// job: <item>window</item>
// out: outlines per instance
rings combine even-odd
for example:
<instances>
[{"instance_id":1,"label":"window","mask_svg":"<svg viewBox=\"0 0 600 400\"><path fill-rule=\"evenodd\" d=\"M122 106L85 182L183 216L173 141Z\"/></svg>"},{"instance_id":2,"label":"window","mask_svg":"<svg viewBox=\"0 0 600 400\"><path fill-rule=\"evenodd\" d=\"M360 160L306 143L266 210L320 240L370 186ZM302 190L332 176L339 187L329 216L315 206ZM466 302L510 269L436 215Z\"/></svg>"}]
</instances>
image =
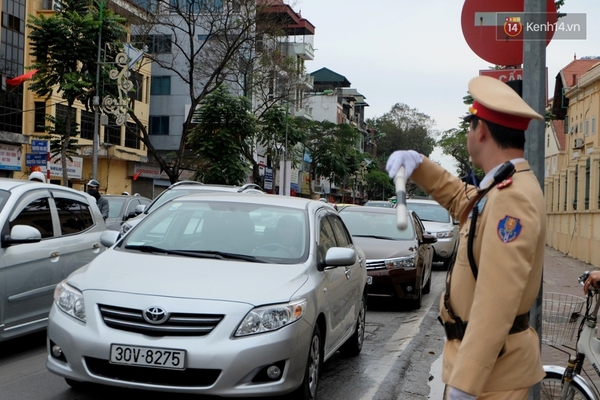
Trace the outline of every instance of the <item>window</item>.
<instances>
[{"instance_id":1,"label":"window","mask_svg":"<svg viewBox=\"0 0 600 400\"><path fill-rule=\"evenodd\" d=\"M331 224L336 237L337 241L339 247L348 247L352 245L352 241L348 233L339 217L333 216L329 216L329 220Z\"/></svg>"},{"instance_id":2,"label":"window","mask_svg":"<svg viewBox=\"0 0 600 400\"><path fill-rule=\"evenodd\" d=\"M327 218L322 218L320 224L320 230L318 248L319 264L324 264L327 251L332 247L336 247L336 243L335 234L332 227Z\"/></svg>"},{"instance_id":3,"label":"window","mask_svg":"<svg viewBox=\"0 0 600 400\"><path fill-rule=\"evenodd\" d=\"M45 132L44 128L45 128L46 105L46 102L34 102L34 109L35 107L34 116L34 132Z\"/></svg>"},{"instance_id":4,"label":"window","mask_svg":"<svg viewBox=\"0 0 600 400\"><path fill-rule=\"evenodd\" d=\"M143 77L140 73L135 72L131 74L130 80L133 85L133 90L131 90L128 94L131 99L138 101L143 101Z\"/></svg>"},{"instance_id":5,"label":"window","mask_svg":"<svg viewBox=\"0 0 600 400\"><path fill-rule=\"evenodd\" d=\"M223 0L171 0L170 3L173 12L177 10L181 12L186 14L191 13L195 14L202 13L223 13Z\"/></svg>"},{"instance_id":6,"label":"window","mask_svg":"<svg viewBox=\"0 0 600 400\"><path fill-rule=\"evenodd\" d=\"M43 238L53 237L54 236L51 211L49 205L48 199L44 197L44 198L35 199L23 207L23 208L15 218L9 223L11 230L14 225L25 225L30 226L39 230Z\"/></svg>"},{"instance_id":7,"label":"window","mask_svg":"<svg viewBox=\"0 0 600 400\"><path fill-rule=\"evenodd\" d=\"M121 145L121 126L116 124L116 120L113 118L109 118L109 124L105 127L104 131L105 135L105 141L110 144Z\"/></svg>"},{"instance_id":8,"label":"window","mask_svg":"<svg viewBox=\"0 0 600 400\"><path fill-rule=\"evenodd\" d=\"M24 28L24 24L23 24L21 19L18 17L14 15L3 12L2 13L2 26L12 31L17 32L23 32Z\"/></svg>"},{"instance_id":9,"label":"window","mask_svg":"<svg viewBox=\"0 0 600 400\"><path fill-rule=\"evenodd\" d=\"M55 200L60 222L61 230L62 235L76 234L85 230L92 226L94 222L92 215L87 204L79 202L75 200L63 198L56 198Z\"/></svg>"},{"instance_id":10,"label":"window","mask_svg":"<svg viewBox=\"0 0 600 400\"><path fill-rule=\"evenodd\" d=\"M588 136L589 134L589 120L586 120L585 123L585 136Z\"/></svg>"},{"instance_id":11,"label":"window","mask_svg":"<svg viewBox=\"0 0 600 400\"><path fill-rule=\"evenodd\" d=\"M152 78L151 83L151 95L171 95L171 76L157 76Z\"/></svg>"},{"instance_id":12,"label":"window","mask_svg":"<svg viewBox=\"0 0 600 400\"><path fill-rule=\"evenodd\" d=\"M146 36L132 36L132 43L134 43L139 47L143 47L143 43L148 46L148 53L153 54L158 54L171 53L171 35L148 35Z\"/></svg>"},{"instance_id":13,"label":"window","mask_svg":"<svg viewBox=\"0 0 600 400\"><path fill-rule=\"evenodd\" d=\"M169 135L169 116L150 116L150 135Z\"/></svg>"},{"instance_id":14,"label":"window","mask_svg":"<svg viewBox=\"0 0 600 400\"><path fill-rule=\"evenodd\" d=\"M596 117L593 117L591 120L591 133L594 134L596 133Z\"/></svg>"},{"instance_id":15,"label":"window","mask_svg":"<svg viewBox=\"0 0 600 400\"><path fill-rule=\"evenodd\" d=\"M86 139L93 140L94 136L95 128L95 117L94 113L88 111L82 110L81 112L80 135L80 137Z\"/></svg>"},{"instance_id":16,"label":"window","mask_svg":"<svg viewBox=\"0 0 600 400\"><path fill-rule=\"evenodd\" d=\"M57 104L59 105L56 105L56 110L55 117L57 120L61 119L66 122L68 116L70 116L72 122L74 123L76 120L76 109L72 107L71 108L67 106L61 104Z\"/></svg>"},{"instance_id":17,"label":"window","mask_svg":"<svg viewBox=\"0 0 600 400\"><path fill-rule=\"evenodd\" d=\"M140 146L139 131L137 124L129 122L126 124L125 135L125 147L133 148L134 149L139 149Z\"/></svg>"}]
</instances>

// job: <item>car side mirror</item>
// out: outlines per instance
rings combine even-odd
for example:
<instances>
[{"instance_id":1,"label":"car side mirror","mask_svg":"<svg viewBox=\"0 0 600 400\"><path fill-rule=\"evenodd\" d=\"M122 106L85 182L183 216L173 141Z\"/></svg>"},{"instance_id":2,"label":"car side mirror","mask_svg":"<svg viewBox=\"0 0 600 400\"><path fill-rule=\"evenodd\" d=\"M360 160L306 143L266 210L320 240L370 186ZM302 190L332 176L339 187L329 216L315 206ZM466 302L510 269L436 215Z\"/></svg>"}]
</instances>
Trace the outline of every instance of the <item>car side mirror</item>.
<instances>
[{"instance_id":1,"label":"car side mirror","mask_svg":"<svg viewBox=\"0 0 600 400\"><path fill-rule=\"evenodd\" d=\"M26 225L16 225L11 228L10 235L3 237L3 244L7 247L14 244L35 243L41 241L42 236L40 231L33 227Z\"/></svg>"},{"instance_id":2,"label":"car side mirror","mask_svg":"<svg viewBox=\"0 0 600 400\"><path fill-rule=\"evenodd\" d=\"M422 243L427 244L432 244L437 242L438 241L436 236L429 234L423 234L423 239Z\"/></svg>"},{"instance_id":3,"label":"car side mirror","mask_svg":"<svg viewBox=\"0 0 600 400\"><path fill-rule=\"evenodd\" d=\"M353 248L332 247L326 253L324 265L325 269L351 265L355 263L357 257L356 252Z\"/></svg>"},{"instance_id":4,"label":"car side mirror","mask_svg":"<svg viewBox=\"0 0 600 400\"><path fill-rule=\"evenodd\" d=\"M103 232L102 233L100 237L100 241L102 245L108 248L112 246L118 241L121 232L112 230L108 230Z\"/></svg>"},{"instance_id":5,"label":"car side mirror","mask_svg":"<svg viewBox=\"0 0 600 400\"><path fill-rule=\"evenodd\" d=\"M129 218L132 218L131 214L135 214L132 216L136 216L144 212L146 205L141 205L141 204L136 206L134 212L132 213L130 213Z\"/></svg>"}]
</instances>

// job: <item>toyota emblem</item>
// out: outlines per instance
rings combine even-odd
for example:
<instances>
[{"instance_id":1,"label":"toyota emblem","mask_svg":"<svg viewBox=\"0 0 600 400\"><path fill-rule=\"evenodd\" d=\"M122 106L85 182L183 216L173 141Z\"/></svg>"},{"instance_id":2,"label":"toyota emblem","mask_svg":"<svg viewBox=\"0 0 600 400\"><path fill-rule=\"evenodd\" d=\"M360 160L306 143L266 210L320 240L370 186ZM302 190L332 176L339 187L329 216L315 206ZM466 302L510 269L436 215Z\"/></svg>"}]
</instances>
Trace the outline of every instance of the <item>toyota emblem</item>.
<instances>
[{"instance_id":1,"label":"toyota emblem","mask_svg":"<svg viewBox=\"0 0 600 400\"><path fill-rule=\"evenodd\" d=\"M161 324L167 321L169 316L167 312L163 308L155 306L151 306L153 307L149 307L144 311L143 316L146 321L151 324Z\"/></svg>"}]
</instances>

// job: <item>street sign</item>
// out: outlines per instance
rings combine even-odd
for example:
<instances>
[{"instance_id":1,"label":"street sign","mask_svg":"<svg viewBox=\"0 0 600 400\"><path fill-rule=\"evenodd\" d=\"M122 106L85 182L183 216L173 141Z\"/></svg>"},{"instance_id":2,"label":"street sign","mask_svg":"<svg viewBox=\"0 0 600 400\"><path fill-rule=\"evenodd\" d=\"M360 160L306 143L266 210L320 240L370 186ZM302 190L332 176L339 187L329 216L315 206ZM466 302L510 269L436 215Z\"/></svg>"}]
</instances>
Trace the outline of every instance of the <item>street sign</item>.
<instances>
[{"instance_id":1,"label":"street sign","mask_svg":"<svg viewBox=\"0 0 600 400\"><path fill-rule=\"evenodd\" d=\"M49 142L46 140L32 140L31 143L31 150L33 153L40 154L42 153L45 154L50 151L49 146Z\"/></svg>"},{"instance_id":2,"label":"street sign","mask_svg":"<svg viewBox=\"0 0 600 400\"><path fill-rule=\"evenodd\" d=\"M463 34L470 48L482 59L495 65L508 66L520 66L523 62L523 40L524 30L530 28L546 30L546 45L550 41L556 28L557 15L554 0L546 0L547 6L547 25L531 27L526 22L524 16L524 0L465 0L461 16L461 23Z\"/></svg>"},{"instance_id":3,"label":"street sign","mask_svg":"<svg viewBox=\"0 0 600 400\"><path fill-rule=\"evenodd\" d=\"M26 165L27 167L38 166L42 166L46 167L47 163L47 158L46 153L26 153Z\"/></svg>"}]
</instances>

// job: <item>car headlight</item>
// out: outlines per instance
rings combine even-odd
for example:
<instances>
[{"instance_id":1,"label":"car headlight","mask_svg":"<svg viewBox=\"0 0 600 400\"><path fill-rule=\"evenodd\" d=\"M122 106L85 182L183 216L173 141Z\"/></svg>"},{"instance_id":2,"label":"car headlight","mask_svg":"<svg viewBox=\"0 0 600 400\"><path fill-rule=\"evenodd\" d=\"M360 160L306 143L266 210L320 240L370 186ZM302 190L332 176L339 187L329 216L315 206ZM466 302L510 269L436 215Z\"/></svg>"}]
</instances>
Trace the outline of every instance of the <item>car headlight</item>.
<instances>
[{"instance_id":1,"label":"car headlight","mask_svg":"<svg viewBox=\"0 0 600 400\"><path fill-rule=\"evenodd\" d=\"M64 280L56 286L54 293L54 300L57 306L60 310L73 317L84 322L86 322L85 307L83 295L80 291L69 285Z\"/></svg>"},{"instance_id":2,"label":"car headlight","mask_svg":"<svg viewBox=\"0 0 600 400\"><path fill-rule=\"evenodd\" d=\"M387 269L410 268L414 268L415 266L415 262L416 254L414 255L391 259L387 259L385 260L385 264Z\"/></svg>"},{"instance_id":3,"label":"car headlight","mask_svg":"<svg viewBox=\"0 0 600 400\"><path fill-rule=\"evenodd\" d=\"M440 232L437 232L436 234L437 238L450 238L454 236L454 232L452 231L444 231Z\"/></svg>"},{"instance_id":4,"label":"car headlight","mask_svg":"<svg viewBox=\"0 0 600 400\"><path fill-rule=\"evenodd\" d=\"M243 319L235 334L236 337L251 335L266 332L277 330L298 320L304 315L306 309L307 301L303 299L286 304L272 305L254 308Z\"/></svg>"}]
</instances>

